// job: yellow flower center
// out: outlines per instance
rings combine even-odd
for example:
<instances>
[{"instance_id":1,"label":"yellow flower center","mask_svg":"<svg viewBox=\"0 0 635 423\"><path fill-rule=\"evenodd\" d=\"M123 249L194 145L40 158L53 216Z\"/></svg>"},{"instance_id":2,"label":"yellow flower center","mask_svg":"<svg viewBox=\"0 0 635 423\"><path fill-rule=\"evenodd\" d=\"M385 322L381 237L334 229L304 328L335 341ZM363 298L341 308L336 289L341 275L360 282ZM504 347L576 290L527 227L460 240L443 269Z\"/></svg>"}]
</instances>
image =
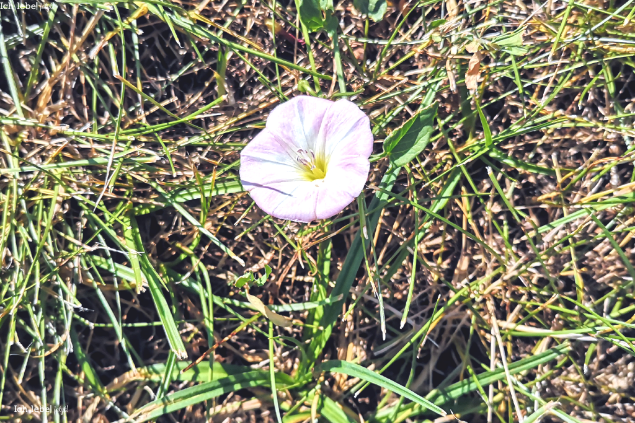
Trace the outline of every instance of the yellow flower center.
<instances>
[{"instance_id":1,"label":"yellow flower center","mask_svg":"<svg viewBox=\"0 0 635 423\"><path fill-rule=\"evenodd\" d=\"M298 149L297 152L298 153L297 160L300 164L303 176L306 180L311 181L322 179L326 176L327 167L327 163L323 155L316 156L312 150L307 151L302 149Z\"/></svg>"}]
</instances>

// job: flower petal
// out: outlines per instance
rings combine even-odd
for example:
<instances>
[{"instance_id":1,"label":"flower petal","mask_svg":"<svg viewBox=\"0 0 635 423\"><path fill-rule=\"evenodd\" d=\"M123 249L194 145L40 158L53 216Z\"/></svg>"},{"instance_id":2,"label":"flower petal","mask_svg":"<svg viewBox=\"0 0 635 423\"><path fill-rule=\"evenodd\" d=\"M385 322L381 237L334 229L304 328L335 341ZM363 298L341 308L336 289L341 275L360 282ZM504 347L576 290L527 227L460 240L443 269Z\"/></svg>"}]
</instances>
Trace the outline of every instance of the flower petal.
<instances>
[{"instance_id":1,"label":"flower petal","mask_svg":"<svg viewBox=\"0 0 635 423\"><path fill-rule=\"evenodd\" d=\"M320 134L320 141L323 145L323 150L317 150L324 152L330 161L333 157L342 156L357 156L367 158L371 155L373 147L373 136L370 127L370 121L364 112L360 110L358 106L351 102L346 100L340 100L332 104L324 117L324 122Z\"/></svg>"},{"instance_id":2,"label":"flower petal","mask_svg":"<svg viewBox=\"0 0 635 423\"><path fill-rule=\"evenodd\" d=\"M279 182L288 181L303 180L300 166L298 162L292 159L270 130L265 128L242 150L241 155L240 177L244 187L247 191L251 191L254 187Z\"/></svg>"},{"instance_id":3,"label":"flower petal","mask_svg":"<svg viewBox=\"0 0 635 423\"><path fill-rule=\"evenodd\" d=\"M342 161L336 165L329 163L329 169L320 190L318 201L317 200L316 215L317 219L324 219L332 217L340 212L353 201L361 192L368 177L370 164L367 158L357 158L354 160Z\"/></svg>"},{"instance_id":4,"label":"flower petal","mask_svg":"<svg viewBox=\"0 0 635 423\"><path fill-rule=\"evenodd\" d=\"M250 192L251 197L262 210L271 215L277 218L307 223L317 219L315 210L318 197L318 189L312 181L291 181L289 182L279 182L267 185L257 184Z\"/></svg>"},{"instance_id":5,"label":"flower petal","mask_svg":"<svg viewBox=\"0 0 635 423\"><path fill-rule=\"evenodd\" d=\"M309 96L297 96L274 108L269 115L266 124L266 128L270 130L275 136L291 150L295 153L298 149L311 150L316 151L316 143L325 114L334 103L328 100L318 98Z\"/></svg>"}]
</instances>

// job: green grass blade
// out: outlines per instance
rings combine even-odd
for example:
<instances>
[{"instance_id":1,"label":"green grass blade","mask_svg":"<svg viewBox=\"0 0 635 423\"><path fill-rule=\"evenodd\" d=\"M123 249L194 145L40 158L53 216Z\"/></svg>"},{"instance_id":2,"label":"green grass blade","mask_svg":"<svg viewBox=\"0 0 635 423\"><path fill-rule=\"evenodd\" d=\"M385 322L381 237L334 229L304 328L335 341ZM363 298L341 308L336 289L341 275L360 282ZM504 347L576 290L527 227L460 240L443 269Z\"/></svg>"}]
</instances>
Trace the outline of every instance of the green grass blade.
<instances>
[{"instance_id":1,"label":"green grass blade","mask_svg":"<svg viewBox=\"0 0 635 423\"><path fill-rule=\"evenodd\" d=\"M343 295L343 298L331 305L325 307L323 316L320 322L320 326L324 328L321 333L315 336L307 349L307 353L311 363L315 363L324 346L330 337L334 325L342 309L342 304L348 297L351 287L355 279L358 270L363 260L363 250L361 247L361 242L370 242L361 236L361 231L358 231L343 265L335 286L330 295L333 298ZM388 200L388 195L382 192L377 192L368 209L375 210L369 214L367 221L368 228L374 229L377 225L381 211ZM392 167L386 173L382 179L380 186L387 191L391 190L401 169L401 168Z\"/></svg>"},{"instance_id":2,"label":"green grass blade","mask_svg":"<svg viewBox=\"0 0 635 423\"><path fill-rule=\"evenodd\" d=\"M510 376L524 371L536 368L540 365L551 361L571 350L571 346L567 343L563 343L557 347L548 350L543 353L526 358L515 362L508 365ZM444 389L431 391L425 398L437 405L443 405L449 402L478 389L478 385L471 377L460 382L454 384ZM479 374L476 378L481 386L483 387L506 378L505 370L500 368L495 370Z\"/></svg>"},{"instance_id":3,"label":"green grass blade","mask_svg":"<svg viewBox=\"0 0 635 423\"><path fill-rule=\"evenodd\" d=\"M184 344L173 317L173 313L168 305L161 288L164 284L144 250L143 244L137 223L133 214L130 219L132 235L134 239L136 250L139 254L139 260L151 294L160 319L162 323L172 351L174 352L177 358L182 360L187 358L187 353Z\"/></svg>"},{"instance_id":4,"label":"green grass blade","mask_svg":"<svg viewBox=\"0 0 635 423\"><path fill-rule=\"evenodd\" d=\"M185 17L171 13L172 23L188 33L197 37L210 40L215 43L228 47L234 50L238 50L289 68L306 73L320 79L332 80L332 77L307 69L303 67L260 51L249 48L237 43L232 42L218 37L211 31L193 22ZM161 18L160 13L156 12L157 17Z\"/></svg>"},{"instance_id":5,"label":"green grass blade","mask_svg":"<svg viewBox=\"0 0 635 423\"><path fill-rule=\"evenodd\" d=\"M243 266L245 265L244 261L236 255L208 230L185 209L180 203L173 201L167 193L162 189L160 185L153 181L149 180L147 182L160 193L162 194L164 199L178 211L184 218L201 232L207 236L210 240L233 259Z\"/></svg>"},{"instance_id":6,"label":"green grass blade","mask_svg":"<svg viewBox=\"0 0 635 423\"><path fill-rule=\"evenodd\" d=\"M357 423L357 420L352 418L344 412L340 406L333 400L325 395L321 395L320 402L318 410L321 415L331 423Z\"/></svg>"},{"instance_id":7,"label":"green grass blade","mask_svg":"<svg viewBox=\"0 0 635 423\"><path fill-rule=\"evenodd\" d=\"M2 63L5 79L9 87L9 91L18 115L23 118L25 117L22 109L21 98L22 98L15 80L14 74L8 54L3 30L0 22L0 60Z\"/></svg>"},{"instance_id":8,"label":"green grass blade","mask_svg":"<svg viewBox=\"0 0 635 423\"><path fill-rule=\"evenodd\" d=\"M333 373L341 373L358 378L389 390L398 394L442 416L448 415L445 411L433 403L410 390L387 378L357 364L340 360L330 360L319 365L315 370L326 371Z\"/></svg>"},{"instance_id":9,"label":"green grass blade","mask_svg":"<svg viewBox=\"0 0 635 423\"><path fill-rule=\"evenodd\" d=\"M207 199L217 195L234 194L244 191L240 181L233 179L216 181L213 187L209 184L205 184L203 193ZM197 186L176 189L163 195L166 199L168 204L181 203L192 200L200 199L202 194ZM147 214L154 211L162 209L164 206L153 204L141 204L134 207L136 216Z\"/></svg>"},{"instance_id":10,"label":"green grass blade","mask_svg":"<svg viewBox=\"0 0 635 423\"><path fill-rule=\"evenodd\" d=\"M73 347L73 352L80 365L81 369L84 374L84 379L95 392L101 395L107 395L106 391L97 374L90 363L79 341L78 335L74 328L71 328L70 334Z\"/></svg>"},{"instance_id":11,"label":"green grass blade","mask_svg":"<svg viewBox=\"0 0 635 423\"><path fill-rule=\"evenodd\" d=\"M282 418L280 412L280 408L278 402L278 395L276 385L276 378L274 354L274 325L272 321L269 321L269 372L271 388L271 392L276 416L278 423L282 423Z\"/></svg>"},{"instance_id":12,"label":"green grass blade","mask_svg":"<svg viewBox=\"0 0 635 423\"><path fill-rule=\"evenodd\" d=\"M162 416L222 395L237 391L243 389L269 385L269 375L265 372L253 371L230 376L177 391L162 398L156 400L144 406L131 415L138 423L156 419Z\"/></svg>"}]
</instances>

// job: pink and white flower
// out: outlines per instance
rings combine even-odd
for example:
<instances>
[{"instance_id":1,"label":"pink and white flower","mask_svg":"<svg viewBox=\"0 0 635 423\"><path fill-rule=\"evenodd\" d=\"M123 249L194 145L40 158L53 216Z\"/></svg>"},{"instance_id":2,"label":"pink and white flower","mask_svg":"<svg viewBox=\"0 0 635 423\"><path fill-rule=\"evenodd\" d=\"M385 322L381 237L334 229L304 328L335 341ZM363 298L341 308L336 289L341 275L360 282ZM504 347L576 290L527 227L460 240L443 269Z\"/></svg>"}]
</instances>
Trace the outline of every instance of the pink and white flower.
<instances>
[{"instance_id":1,"label":"pink and white flower","mask_svg":"<svg viewBox=\"0 0 635 423\"><path fill-rule=\"evenodd\" d=\"M301 222L305 222L332 217L340 212L360 194L367 179L370 167L369 158L372 152L373 142L369 118L353 103L346 100L333 101L307 96L297 96L275 108L268 117L266 127L241 152L240 178L243 186L250 194L258 206L273 217Z\"/></svg>"}]
</instances>

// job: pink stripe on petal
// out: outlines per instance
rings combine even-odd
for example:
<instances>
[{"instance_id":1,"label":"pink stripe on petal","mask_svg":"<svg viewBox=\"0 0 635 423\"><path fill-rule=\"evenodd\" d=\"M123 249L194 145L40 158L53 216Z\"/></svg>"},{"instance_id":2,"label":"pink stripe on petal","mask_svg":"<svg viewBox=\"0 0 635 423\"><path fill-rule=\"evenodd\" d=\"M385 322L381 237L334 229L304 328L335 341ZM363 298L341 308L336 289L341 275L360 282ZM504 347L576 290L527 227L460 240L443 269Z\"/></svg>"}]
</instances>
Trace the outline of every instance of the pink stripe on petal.
<instances>
[{"instance_id":1,"label":"pink stripe on petal","mask_svg":"<svg viewBox=\"0 0 635 423\"><path fill-rule=\"evenodd\" d=\"M241 153L241 158L248 157L270 161L297 167L297 163L296 159L297 155L297 151L292 151L283 144L273 132L265 128L250 142L244 147Z\"/></svg>"},{"instance_id":2,"label":"pink stripe on petal","mask_svg":"<svg viewBox=\"0 0 635 423\"><path fill-rule=\"evenodd\" d=\"M324 117L324 121L320 135L324 143L324 152L330 157L341 155L354 155L367 158L371 155L373 147L373 136L371 131L369 118L352 102L345 100L339 100L333 104Z\"/></svg>"},{"instance_id":3,"label":"pink stripe on petal","mask_svg":"<svg viewBox=\"0 0 635 423\"><path fill-rule=\"evenodd\" d=\"M240 178L244 188L250 192L257 187L284 181L303 181L300 165L290 157L279 145L272 134L266 130L262 130L243 150L241 154Z\"/></svg>"},{"instance_id":4,"label":"pink stripe on petal","mask_svg":"<svg viewBox=\"0 0 635 423\"><path fill-rule=\"evenodd\" d=\"M311 182L305 181L301 182L286 182L273 184L266 186L260 186L252 190L250 194L258 206L267 213L277 218L307 223L316 219L316 215L315 210L316 206L318 189L313 186Z\"/></svg>"},{"instance_id":5,"label":"pink stripe on petal","mask_svg":"<svg viewBox=\"0 0 635 423\"><path fill-rule=\"evenodd\" d=\"M278 106L270 113L265 127L272 132L279 139L293 149L315 150L316 143L322 122L325 114L333 102L327 100L309 96L297 96Z\"/></svg>"},{"instance_id":6,"label":"pink stripe on petal","mask_svg":"<svg viewBox=\"0 0 635 423\"><path fill-rule=\"evenodd\" d=\"M241 159L240 176L244 186L246 182L250 183L267 184L285 181L305 181L297 167L290 164L273 162L265 159L260 159L249 156L243 156Z\"/></svg>"}]
</instances>

